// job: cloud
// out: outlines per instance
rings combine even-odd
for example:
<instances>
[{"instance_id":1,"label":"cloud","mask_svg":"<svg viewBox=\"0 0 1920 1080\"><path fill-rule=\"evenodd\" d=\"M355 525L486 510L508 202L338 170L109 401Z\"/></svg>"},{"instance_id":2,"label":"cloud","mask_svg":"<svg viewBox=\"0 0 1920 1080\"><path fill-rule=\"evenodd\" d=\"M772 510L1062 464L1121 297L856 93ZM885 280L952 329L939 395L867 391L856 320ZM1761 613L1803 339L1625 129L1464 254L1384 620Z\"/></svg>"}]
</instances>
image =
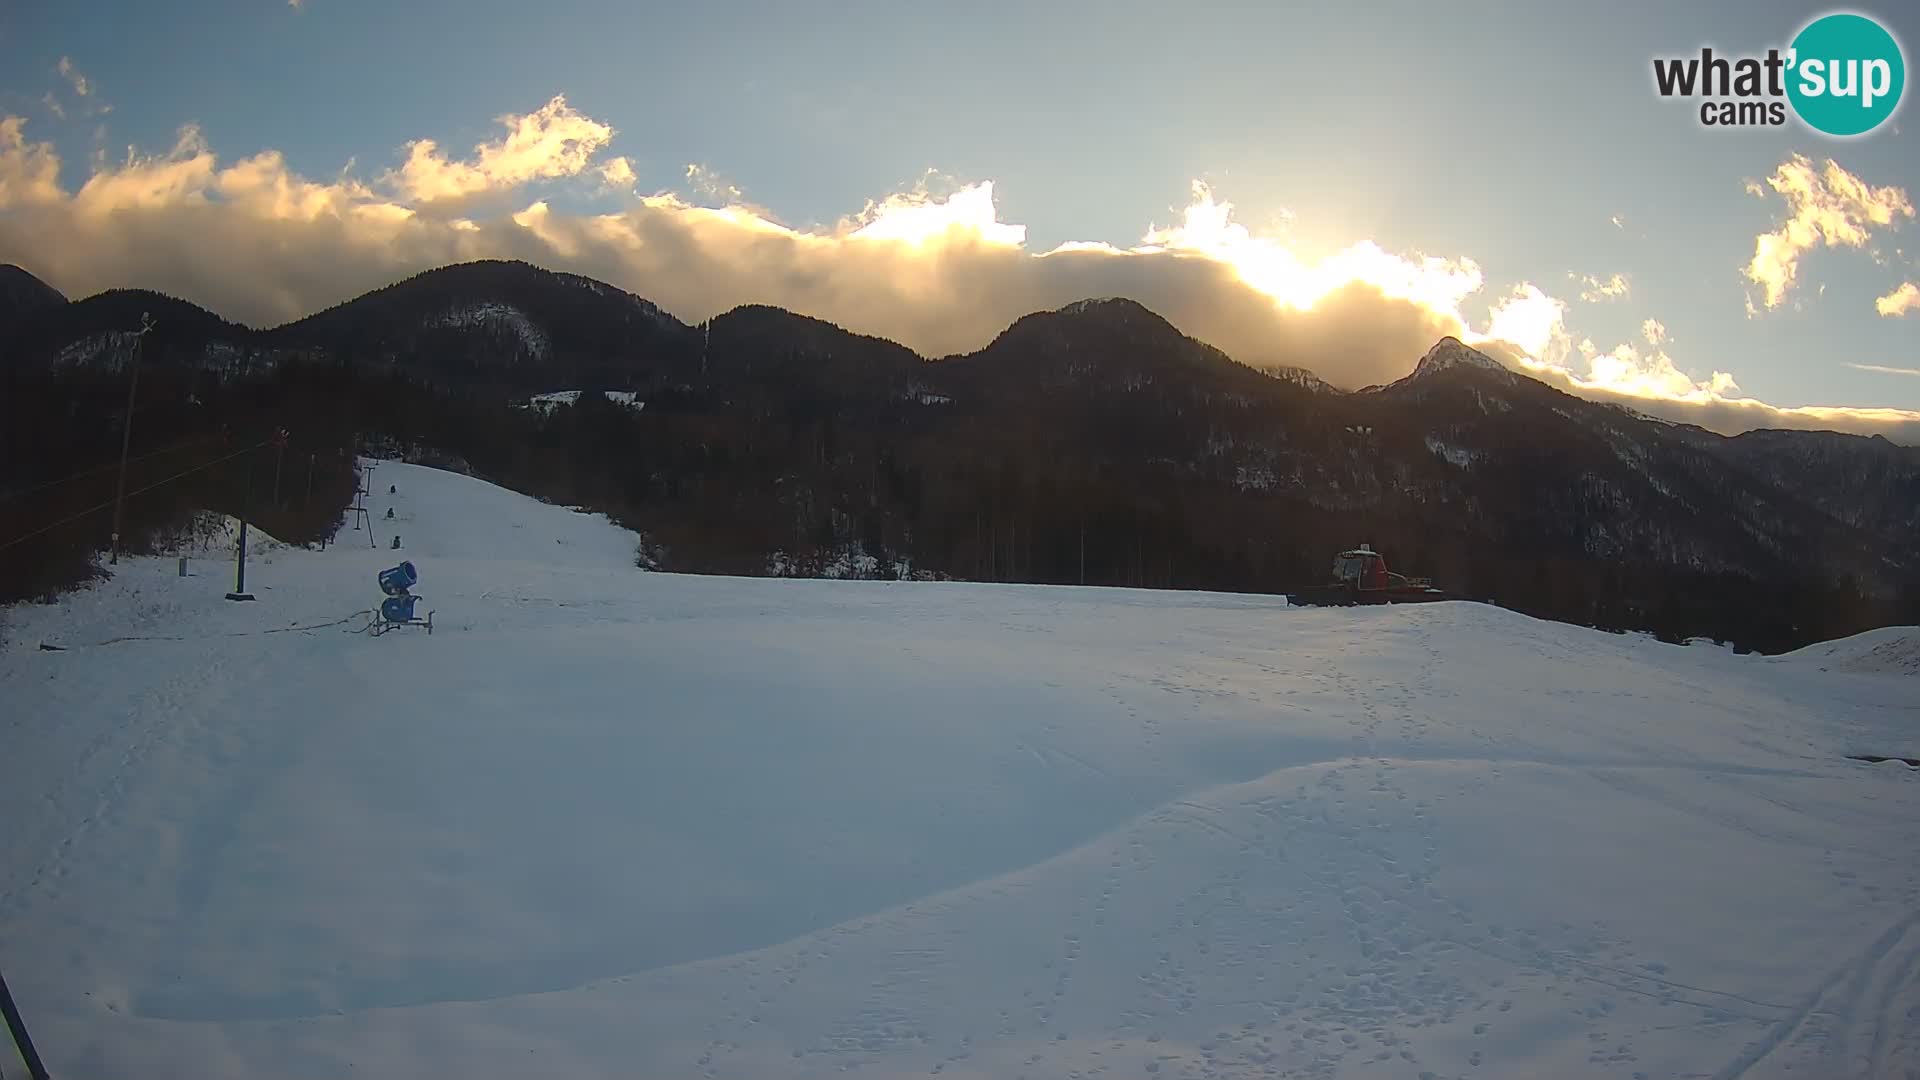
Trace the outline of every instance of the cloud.
<instances>
[{"instance_id":1,"label":"cloud","mask_svg":"<svg viewBox=\"0 0 1920 1080\"><path fill-rule=\"evenodd\" d=\"M56 66L56 71L62 78L66 79L76 95L83 98L89 96L92 92L90 83L86 76L78 70L69 57L62 55Z\"/></svg>"},{"instance_id":2,"label":"cloud","mask_svg":"<svg viewBox=\"0 0 1920 1080\"><path fill-rule=\"evenodd\" d=\"M698 321L747 302L775 304L904 343L931 357L977 349L1021 315L1089 297L1125 295L1152 307L1184 331L1256 366L1300 364L1341 386L1357 387L1403 377L1438 337L1453 334L1572 392L1720 425L1796 425L1885 429L1920 417L1895 410L1784 410L1738 397L1738 384L1725 372L1694 380L1665 352L1665 333L1642 326L1646 343L1601 350L1569 332L1567 303L1524 281L1490 293L1482 270L1471 258L1388 251L1369 241L1315 253L1236 221L1231 204L1200 183L1168 224L1149 225L1131 245L1082 240L1035 252L1022 225L999 220L994 184L930 176L828 226L796 229L741 201L736 188L700 165L687 170L687 193L601 194L602 210L565 209L532 188L577 177L631 185L632 163L602 155L613 130L555 99L530 115L503 118L504 135L453 161L426 140L406 145L403 166L362 182L348 170L331 180L302 177L274 150L223 162L196 128L184 127L166 152L98 163L77 190L61 185L59 158L50 144L29 140L23 118L0 119L0 260L20 262L72 296L118 286L157 287L256 326L285 322L425 269L475 258L509 258L588 275L648 297L683 320Z\"/></svg>"},{"instance_id":3,"label":"cloud","mask_svg":"<svg viewBox=\"0 0 1920 1080\"><path fill-rule=\"evenodd\" d=\"M1776 229L1756 237L1755 253L1744 273L1748 280L1761 286L1764 308L1778 308L1796 282L1801 256L1819 246L1864 248L1877 228L1895 227L1901 219L1912 219L1916 212L1904 189L1895 186L1873 187L1829 159L1821 169L1804 156L1795 154L1769 177L1766 185L1785 200L1790 214ZM1745 187L1749 194L1766 198L1767 190L1750 180ZM1748 312L1757 313L1749 298Z\"/></svg>"},{"instance_id":4,"label":"cloud","mask_svg":"<svg viewBox=\"0 0 1920 1080\"><path fill-rule=\"evenodd\" d=\"M81 72L70 57L62 56L53 69L62 82L55 89L47 91L41 99L43 105L55 120L64 120L70 115L85 117L100 116L112 112L113 106L100 98L98 85Z\"/></svg>"},{"instance_id":5,"label":"cloud","mask_svg":"<svg viewBox=\"0 0 1920 1080\"><path fill-rule=\"evenodd\" d=\"M685 177L691 193L698 199L708 202L719 202L728 206L740 203L743 194L740 188L728 181L707 164L689 163L685 168Z\"/></svg>"},{"instance_id":6,"label":"cloud","mask_svg":"<svg viewBox=\"0 0 1920 1080\"><path fill-rule=\"evenodd\" d=\"M1779 406L1746 396L1732 373L1715 369L1702 379L1689 375L1667 350L1668 336L1664 324L1650 317L1640 326L1644 345L1628 342L1604 350L1587 337L1574 342L1561 319L1566 305L1526 290L1519 290L1506 302L1505 336L1485 336L1476 346L1527 374L1579 396L1629 408L1634 412L1730 434L1757 428L1788 428L1878 434L1909 444L1920 444L1920 411L1891 408L1840 406ZM1503 328L1502 311L1497 308L1491 329Z\"/></svg>"},{"instance_id":7,"label":"cloud","mask_svg":"<svg viewBox=\"0 0 1920 1080\"><path fill-rule=\"evenodd\" d=\"M401 198L417 204L459 204L478 196L511 191L532 181L574 176L586 171L593 157L612 140L614 129L571 108L560 94L539 109L522 116L504 115L496 121L508 129L504 137L474 146L471 158L456 161L443 156L435 139L422 139L409 143L406 162L388 179Z\"/></svg>"},{"instance_id":8,"label":"cloud","mask_svg":"<svg viewBox=\"0 0 1920 1080\"><path fill-rule=\"evenodd\" d=\"M613 188L631 190L636 180L636 175L629 160L623 156L611 159L599 167L599 172L608 187Z\"/></svg>"},{"instance_id":9,"label":"cloud","mask_svg":"<svg viewBox=\"0 0 1920 1080\"><path fill-rule=\"evenodd\" d=\"M1892 292L1876 299L1875 306L1879 314L1884 317L1900 317L1920 308L1920 286L1913 282L1905 282Z\"/></svg>"},{"instance_id":10,"label":"cloud","mask_svg":"<svg viewBox=\"0 0 1920 1080\"><path fill-rule=\"evenodd\" d=\"M1466 339L1471 344L1504 343L1518 347L1520 356L1527 358L1554 355L1565 349L1567 336L1563 322L1568 305L1547 295L1531 284L1523 284L1514 288L1508 296L1491 308L1488 329L1482 333L1468 335Z\"/></svg>"},{"instance_id":11,"label":"cloud","mask_svg":"<svg viewBox=\"0 0 1920 1080\"><path fill-rule=\"evenodd\" d=\"M1568 275L1584 287L1579 295L1581 300L1588 303L1599 303L1628 296L1632 287L1628 276L1620 273L1614 273L1604 278L1594 275Z\"/></svg>"},{"instance_id":12,"label":"cloud","mask_svg":"<svg viewBox=\"0 0 1920 1080\"><path fill-rule=\"evenodd\" d=\"M44 206L59 202L64 196L58 185L59 159L49 143L28 143L25 138L25 118L9 116L0 118L0 211L18 208Z\"/></svg>"},{"instance_id":13,"label":"cloud","mask_svg":"<svg viewBox=\"0 0 1920 1080\"><path fill-rule=\"evenodd\" d=\"M1846 366L1859 370L1883 374L1899 375L1920 377L1920 368L1897 367L1857 363L1850 362Z\"/></svg>"}]
</instances>

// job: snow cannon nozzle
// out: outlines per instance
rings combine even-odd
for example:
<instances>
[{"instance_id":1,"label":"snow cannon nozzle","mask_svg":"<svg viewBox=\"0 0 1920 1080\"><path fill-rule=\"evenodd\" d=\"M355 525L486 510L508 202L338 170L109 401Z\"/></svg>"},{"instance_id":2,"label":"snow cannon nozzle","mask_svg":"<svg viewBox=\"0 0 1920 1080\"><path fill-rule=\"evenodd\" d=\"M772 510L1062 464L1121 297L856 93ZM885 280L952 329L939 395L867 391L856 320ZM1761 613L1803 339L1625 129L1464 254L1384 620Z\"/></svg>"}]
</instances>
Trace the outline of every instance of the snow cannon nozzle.
<instances>
[{"instance_id":1,"label":"snow cannon nozzle","mask_svg":"<svg viewBox=\"0 0 1920 1080\"><path fill-rule=\"evenodd\" d=\"M404 561L397 566L380 572L377 579L382 592L391 597L405 596L418 581L417 571L411 561Z\"/></svg>"}]
</instances>

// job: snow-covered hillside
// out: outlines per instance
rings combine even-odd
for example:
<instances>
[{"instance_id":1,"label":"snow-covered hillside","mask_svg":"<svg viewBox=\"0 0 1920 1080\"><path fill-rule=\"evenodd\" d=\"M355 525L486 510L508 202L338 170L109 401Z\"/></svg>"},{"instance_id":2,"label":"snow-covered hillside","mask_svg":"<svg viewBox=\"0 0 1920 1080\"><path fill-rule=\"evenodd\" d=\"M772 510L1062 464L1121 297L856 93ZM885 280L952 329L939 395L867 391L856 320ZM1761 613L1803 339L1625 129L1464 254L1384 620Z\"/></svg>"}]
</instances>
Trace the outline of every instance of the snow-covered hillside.
<instances>
[{"instance_id":1,"label":"snow-covered hillside","mask_svg":"<svg viewBox=\"0 0 1920 1080\"><path fill-rule=\"evenodd\" d=\"M1777 658L1778 662L1811 664L1827 670L1863 673L1901 674L1920 677L1920 632L1910 626L1873 630L1841 639L1809 646Z\"/></svg>"},{"instance_id":2,"label":"snow-covered hillside","mask_svg":"<svg viewBox=\"0 0 1920 1080\"><path fill-rule=\"evenodd\" d=\"M447 473L384 462L372 474L373 537L349 528L328 551L278 550L247 574L256 604L226 603L231 567L215 559L125 561L116 579L58 604L7 610L0 686L0 963L57 1077L232 1077L1408 1077L1896 1076L1920 1065L1920 873L1910 855L1920 773L1847 760L1848 753L1920 757L1916 681L1595 633L1470 604L1295 611L1268 597L1038 587L677 577L634 570L634 537L607 523ZM373 575L403 556L416 562L435 633L353 634L378 596Z\"/></svg>"}]
</instances>

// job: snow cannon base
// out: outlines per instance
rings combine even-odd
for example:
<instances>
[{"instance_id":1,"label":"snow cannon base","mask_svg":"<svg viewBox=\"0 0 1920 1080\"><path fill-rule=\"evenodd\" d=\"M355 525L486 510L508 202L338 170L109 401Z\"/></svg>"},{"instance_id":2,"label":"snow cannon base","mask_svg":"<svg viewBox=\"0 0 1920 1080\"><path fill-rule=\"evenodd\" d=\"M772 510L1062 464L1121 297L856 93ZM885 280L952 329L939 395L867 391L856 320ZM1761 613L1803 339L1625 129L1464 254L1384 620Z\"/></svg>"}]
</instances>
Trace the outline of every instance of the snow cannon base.
<instances>
[{"instance_id":1,"label":"snow cannon base","mask_svg":"<svg viewBox=\"0 0 1920 1080\"><path fill-rule=\"evenodd\" d=\"M383 602L377 612L369 630L371 636L377 637L403 627L422 627L431 635L433 630L433 611L429 609L424 618L414 617L412 602L421 598L406 596L404 606L395 607L397 598L391 598Z\"/></svg>"}]
</instances>

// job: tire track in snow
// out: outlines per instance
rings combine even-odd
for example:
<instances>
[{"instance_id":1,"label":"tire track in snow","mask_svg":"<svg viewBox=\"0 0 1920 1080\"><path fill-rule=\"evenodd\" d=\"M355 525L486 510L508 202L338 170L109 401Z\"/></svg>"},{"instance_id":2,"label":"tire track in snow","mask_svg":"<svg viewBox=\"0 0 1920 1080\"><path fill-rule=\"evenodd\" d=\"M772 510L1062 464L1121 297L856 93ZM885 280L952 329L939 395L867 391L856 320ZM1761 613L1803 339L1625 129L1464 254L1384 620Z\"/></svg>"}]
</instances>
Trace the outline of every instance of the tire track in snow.
<instances>
[{"instance_id":1,"label":"tire track in snow","mask_svg":"<svg viewBox=\"0 0 1920 1080\"><path fill-rule=\"evenodd\" d=\"M1818 1016L1832 1016L1842 1036L1838 1043L1841 1058L1845 1056L1844 1032L1856 1022L1860 1003L1876 969L1887 960L1901 940L1920 920L1920 912L1911 912L1891 926L1860 954L1834 971L1788 1016L1777 1023L1733 1061L1713 1075L1712 1080L1741 1080L1757 1065L1796 1040L1796 1036ZM1822 1007L1836 990L1844 986L1844 991L1827 1007ZM1876 1016L1884 1011L1885 1002L1875 1009Z\"/></svg>"},{"instance_id":2,"label":"tire track in snow","mask_svg":"<svg viewBox=\"0 0 1920 1080\"><path fill-rule=\"evenodd\" d=\"M1902 999L1903 992L1915 986L1916 975L1920 973L1920 942L1908 948L1905 961L1894 974L1887 986L1878 1017L1869 1053L1873 1076L1891 1075L1890 1042L1896 1035L1904 1042L1911 1037L1915 1029L1914 1020L1920 1018L1920 1004L1910 1009L1906 1017L1896 1017L1894 1013Z\"/></svg>"}]
</instances>

